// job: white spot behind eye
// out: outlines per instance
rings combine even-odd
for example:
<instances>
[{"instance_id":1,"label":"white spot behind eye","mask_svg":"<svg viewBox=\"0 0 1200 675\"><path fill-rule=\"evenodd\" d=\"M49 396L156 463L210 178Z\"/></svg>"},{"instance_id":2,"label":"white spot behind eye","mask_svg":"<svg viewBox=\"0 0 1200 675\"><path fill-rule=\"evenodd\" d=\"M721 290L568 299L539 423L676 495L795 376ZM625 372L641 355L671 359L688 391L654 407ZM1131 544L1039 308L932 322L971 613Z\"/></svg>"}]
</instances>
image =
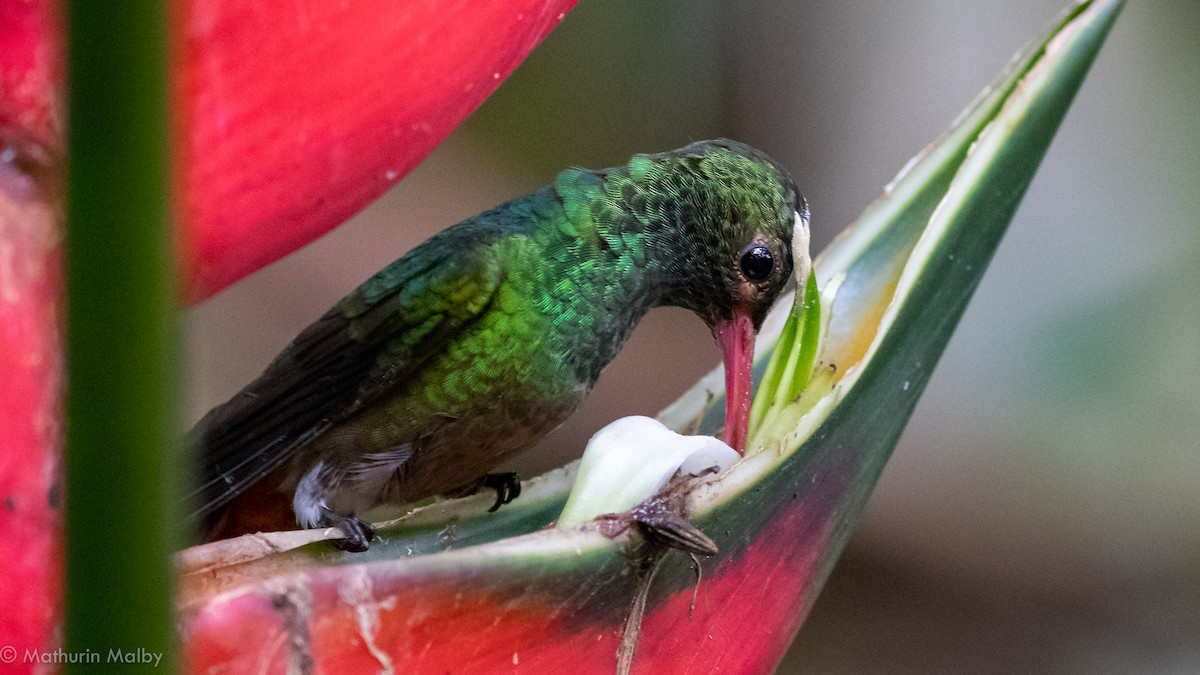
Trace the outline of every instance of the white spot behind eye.
<instances>
[{"instance_id":1,"label":"white spot behind eye","mask_svg":"<svg viewBox=\"0 0 1200 675\"><path fill-rule=\"evenodd\" d=\"M795 215L792 244L792 250L794 262L794 269L799 289L804 289L812 264L809 250L810 244L810 231L807 213L802 214L796 210Z\"/></svg>"}]
</instances>

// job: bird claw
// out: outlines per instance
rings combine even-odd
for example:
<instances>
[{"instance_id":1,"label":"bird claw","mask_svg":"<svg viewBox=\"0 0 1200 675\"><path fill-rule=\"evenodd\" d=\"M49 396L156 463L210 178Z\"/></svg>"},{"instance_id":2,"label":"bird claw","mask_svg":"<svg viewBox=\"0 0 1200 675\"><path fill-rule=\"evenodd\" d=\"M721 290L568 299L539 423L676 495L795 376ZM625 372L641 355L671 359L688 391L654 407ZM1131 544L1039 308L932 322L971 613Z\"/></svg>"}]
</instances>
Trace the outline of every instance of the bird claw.
<instances>
[{"instance_id":1,"label":"bird claw","mask_svg":"<svg viewBox=\"0 0 1200 675\"><path fill-rule=\"evenodd\" d=\"M340 529L344 538L330 541L334 546L341 550L349 552L364 552L368 550L371 542L375 539L375 528L367 522L355 517L338 514L327 508L322 507L323 517L322 525L329 527L336 527Z\"/></svg>"},{"instance_id":2,"label":"bird claw","mask_svg":"<svg viewBox=\"0 0 1200 675\"><path fill-rule=\"evenodd\" d=\"M518 474L514 472L487 474L481 478L480 486L495 489L497 497L495 502L488 512L495 512L502 506L510 503L521 495L521 483Z\"/></svg>"},{"instance_id":3,"label":"bird claw","mask_svg":"<svg viewBox=\"0 0 1200 675\"><path fill-rule=\"evenodd\" d=\"M521 495L521 482L518 474L514 472L486 474L466 486L447 492L445 496L453 498L462 497L474 494L484 489L491 489L496 491L496 502L488 509L488 513L496 511L502 506L510 503Z\"/></svg>"}]
</instances>

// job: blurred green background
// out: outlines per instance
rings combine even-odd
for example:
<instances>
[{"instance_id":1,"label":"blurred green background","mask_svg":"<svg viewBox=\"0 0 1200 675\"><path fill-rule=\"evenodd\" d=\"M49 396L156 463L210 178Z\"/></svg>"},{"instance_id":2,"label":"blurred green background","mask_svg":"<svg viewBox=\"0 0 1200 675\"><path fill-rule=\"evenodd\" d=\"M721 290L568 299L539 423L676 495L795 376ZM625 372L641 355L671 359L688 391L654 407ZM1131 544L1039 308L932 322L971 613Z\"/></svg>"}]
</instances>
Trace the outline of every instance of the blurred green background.
<instances>
[{"instance_id":1,"label":"blurred green background","mask_svg":"<svg viewBox=\"0 0 1200 675\"><path fill-rule=\"evenodd\" d=\"M1077 99L877 488L868 512L780 672L855 673L1200 672L1200 217L1200 2L1162 0L1128 5ZM759 146L789 167L812 205L815 250L851 222L911 156L936 137L1026 42L1041 32L1063 8L1055 2L963 0L786 2L586 0L465 125L390 193L333 234L189 312L190 420L244 386L302 328L363 279L435 231L548 182L561 167L619 165L635 152L664 150L720 134ZM620 415L655 413L717 362L720 356L701 322L680 309L651 312L580 413L514 466L528 476L577 456L590 433Z\"/></svg>"}]
</instances>

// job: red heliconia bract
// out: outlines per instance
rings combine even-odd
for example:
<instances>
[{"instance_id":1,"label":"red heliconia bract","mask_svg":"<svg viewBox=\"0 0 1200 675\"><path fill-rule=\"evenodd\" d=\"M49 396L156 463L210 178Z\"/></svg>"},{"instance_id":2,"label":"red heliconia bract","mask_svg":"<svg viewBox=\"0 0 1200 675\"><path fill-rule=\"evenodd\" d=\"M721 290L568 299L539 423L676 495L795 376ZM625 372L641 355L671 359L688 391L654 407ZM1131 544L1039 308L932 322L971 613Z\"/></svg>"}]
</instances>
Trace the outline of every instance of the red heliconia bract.
<instances>
[{"instance_id":1,"label":"red heliconia bract","mask_svg":"<svg viewBox=\"0 0 1200 675\"><path fill-rule=\"evenodd\" d=\"M61 287L59 213L44 184L0 159L0 557L5 572L0 580L0 647L33 648L47 645L60 615L61 599L62 518L59 479L61 361L59 316Z\"/></svg>"},{"instance_id":2,"label":"red heliconia bract","mask_svg":"<svg viewBox=\"0 0 1200 675\"><path fill-rule=\"evenodd\" d=\"M420 0L341 3L205 2L182 2L174 35L177 41L176 97L178 169L184 242L184 279L188 299L202 299L321 236L380 195L421 160L482 101L560 21L576 0Z\"/></svg>"},{"instance_id":3,"label":"red heliconia bract","mask_svg":"<svg viewBox=\"0 0 1200 675\"><path fill-rule=\"evenodd\" d=\"M614 673L624 625L640 578L620 553L607 552L603 563L576 566L536 555L472 569L468 577L450 561L443 567L406 568L403 559L350 567L333 567L277 577L272 584L217 597L184 616L185 665L188 672L246 672L269 665L281 673L291 664L310 663L315 673L369 673L390 664L399 672L430 673L571 672L577 675ZM832 511L842 505L847 475L834 470L821 483L807 487L805 499L790 500L777 510L757 512L729 527L750 526L746 532L735 532L717 558L700 563L706 570L698 577L686 555L673 551L655 576L632 663L632 673L767 673L777 665L815 597L812 581L823 578L841 545L829 539L846 536L828 527ZM563 550L562 559L579 560L575 551ZM787 536L763 536L762 526Z\"/></svg>"},{"instance_id":4,"label":"red heliconia bract","mask_svg":"<svg viewBox=\"0 0 1200 675\"><path fill-rule=\"evenodd\" d=\"M48 644L61 612L62 525L59 494L60 400L62 359L60 347L60 210L53 166L61 148L61 120L57 87L61 79L61 60L55 33L59 20L57 3L47 0L0 3L0 560L4 560L4 577L0 582L0 646L39 647Z\"/></svg>"},{"instance_id":5,"label":"red heliconia bract","mask_svg":"<svg viewBox=\"0 0 1200 675\"><path fill-rule=\"evenodd\" d=\"M23 2L0 2L0 147L20 146L25 152L41 155L60 149L62 128L59 85L62 77L62 58L57 32L60 17L58 3L54 0L30 0Z\"/></svg>"}]
</instances>

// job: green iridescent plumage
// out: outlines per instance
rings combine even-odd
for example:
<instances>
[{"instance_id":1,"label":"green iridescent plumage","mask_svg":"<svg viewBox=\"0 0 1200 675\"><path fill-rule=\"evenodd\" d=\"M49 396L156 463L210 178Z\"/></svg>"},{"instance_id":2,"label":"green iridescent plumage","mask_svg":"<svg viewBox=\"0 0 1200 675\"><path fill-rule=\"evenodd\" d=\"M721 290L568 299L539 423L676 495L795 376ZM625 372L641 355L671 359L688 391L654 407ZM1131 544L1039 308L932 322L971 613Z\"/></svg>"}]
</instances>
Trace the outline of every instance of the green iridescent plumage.
<instances>
[{"instance_id":1,"label":"green iridescent plumage","mask_svg":"<svg viewBox=\"0 0 1200 675\"><path fill-rule=\"evenodd\" d=\"M230 500L265 478L294 493L292 506L301 525L354 525L353 516L380 503L412 501L470 486L499 462L532 445L564 420L584 398L647 310L671 304L694 310L712 327L744 314L756 328L791 272L790 242L796 214L806 214L804 202L784 170L759 152L731 141L709 141L659 155L636 155L626 166L598 171L567 169L549 186L447 229L371 277L304 332L258 378L227 403L211 411L192 432L201 457L200 513L210 525L220 519ZM750 246L773 262L763 279L749 279L740 263Z\"/></svg>"}]
</instances>

